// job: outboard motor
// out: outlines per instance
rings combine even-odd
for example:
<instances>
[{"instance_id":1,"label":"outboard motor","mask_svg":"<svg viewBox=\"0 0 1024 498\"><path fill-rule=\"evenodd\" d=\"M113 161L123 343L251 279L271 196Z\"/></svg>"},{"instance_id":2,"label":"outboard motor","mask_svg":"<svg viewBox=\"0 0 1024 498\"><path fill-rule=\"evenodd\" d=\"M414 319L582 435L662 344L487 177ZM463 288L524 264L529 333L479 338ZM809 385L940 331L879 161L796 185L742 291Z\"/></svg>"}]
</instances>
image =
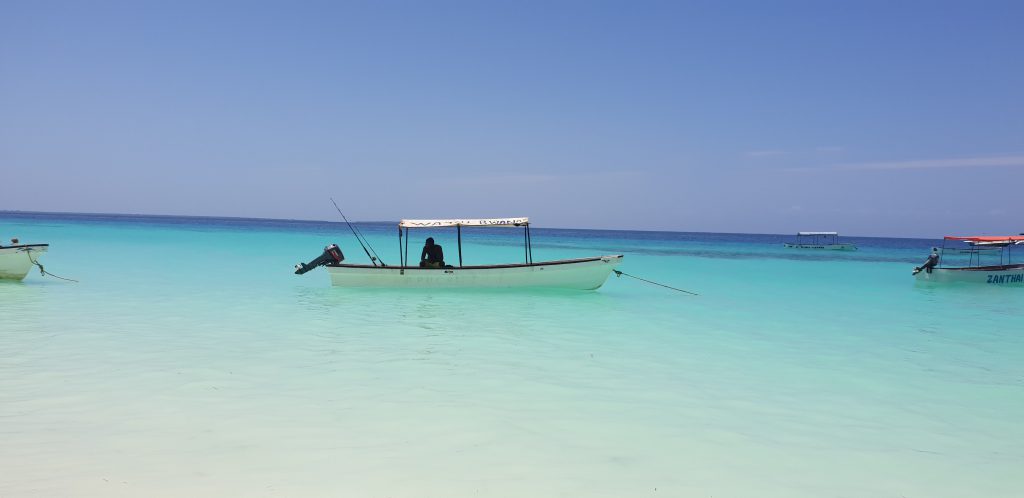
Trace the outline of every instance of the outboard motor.
<instances>
[{"instance_id":1,"label":"outboard motor","mask_svg":"<svg viewBox=\"0 0 1024 498\"><path fill-rule=\"evenodd\" d=\"M333 263L339 263L344 260L344 256L337 244L332 244L325 247L323 254L308 263L300 263L295 266L295 274L303 274L317 267Z\"/></svg>"}]
</instances>

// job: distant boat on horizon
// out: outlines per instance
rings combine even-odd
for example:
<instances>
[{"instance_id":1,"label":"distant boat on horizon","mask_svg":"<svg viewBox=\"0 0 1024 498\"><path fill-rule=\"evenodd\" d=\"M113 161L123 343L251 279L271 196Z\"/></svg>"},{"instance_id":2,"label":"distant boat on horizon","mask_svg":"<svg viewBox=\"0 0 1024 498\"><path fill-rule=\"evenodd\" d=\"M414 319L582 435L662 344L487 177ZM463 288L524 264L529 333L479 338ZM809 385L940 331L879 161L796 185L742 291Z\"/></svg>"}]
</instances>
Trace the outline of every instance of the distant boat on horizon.
<instances>
[{"instance_id":1,"label":"distant boat on horizon","mask_svg":"<svg viewBox=\"0 0 1024 498\"><path fill-rule=\"evenodd\" d=\"M805 249L834 250L841 251L857 251L857 246L851 243L840 243L838 240L839 232L833 232L824 231L820 232L798 232L796 242L792 243L783 243L786 248Z\"/></svg>"}]
</instances>

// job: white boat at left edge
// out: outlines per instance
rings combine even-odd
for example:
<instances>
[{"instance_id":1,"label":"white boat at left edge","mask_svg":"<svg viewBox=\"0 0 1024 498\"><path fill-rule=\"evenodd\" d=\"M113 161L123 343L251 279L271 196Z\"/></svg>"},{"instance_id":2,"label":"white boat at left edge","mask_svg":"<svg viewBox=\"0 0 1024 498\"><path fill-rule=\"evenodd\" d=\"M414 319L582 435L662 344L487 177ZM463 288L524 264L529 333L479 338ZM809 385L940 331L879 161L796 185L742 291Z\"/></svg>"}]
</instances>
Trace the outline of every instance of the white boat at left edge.
<instances>
[{"instance_id":1,"label":"white boat at left edge","mask_svg":"<svg viewBox=\"0 0 1024 498\"><path fill-rule=\"evenodd\" d=\"M48 244L15 244L17 245L0 246L0 279L4 279L23 280L31 269L39 260L40 256L48 250Z\"/></svg>"}]
</instances>

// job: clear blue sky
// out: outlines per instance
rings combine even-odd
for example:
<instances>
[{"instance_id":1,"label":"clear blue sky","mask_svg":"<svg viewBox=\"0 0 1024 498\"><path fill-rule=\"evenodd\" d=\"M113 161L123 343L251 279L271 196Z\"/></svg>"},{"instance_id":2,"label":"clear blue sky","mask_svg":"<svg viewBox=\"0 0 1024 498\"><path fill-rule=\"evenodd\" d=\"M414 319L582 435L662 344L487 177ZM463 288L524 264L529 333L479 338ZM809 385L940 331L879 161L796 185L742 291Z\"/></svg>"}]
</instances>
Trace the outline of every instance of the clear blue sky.
<instances>
[{"instance_id":1,"label":"clear blue sky","mask_svg":"<svg viewBox=\"0 0 1024 498\"><path fill-rule=\"evenodd\" d=\"M3 2L0 9L0 209L334 219L331 195L357 220L393 220L405 217L530 216L538 226L789 233L799 230L838 230L850 234L935 236L953 233L1024 233L1024 2L414 2Z\"/></svg>"}]
</instances>

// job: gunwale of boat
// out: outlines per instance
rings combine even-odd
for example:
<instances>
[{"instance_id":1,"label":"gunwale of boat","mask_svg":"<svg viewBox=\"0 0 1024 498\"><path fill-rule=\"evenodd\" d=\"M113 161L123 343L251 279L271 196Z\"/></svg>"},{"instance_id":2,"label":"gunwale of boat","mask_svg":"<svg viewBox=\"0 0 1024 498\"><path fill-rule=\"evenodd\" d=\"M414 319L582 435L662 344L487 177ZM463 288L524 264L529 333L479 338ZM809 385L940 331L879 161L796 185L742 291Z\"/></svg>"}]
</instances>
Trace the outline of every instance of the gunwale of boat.
<instances>
[{"instance_id":1,"label":"gunwale of boat","mask_svg":"<svg viewBox=\"0 0 1024 498\"><path fill-rule=\"evenodd\" d=\"M796 248L819 249L829 249L844 248L857 249L856 245L852 243L824 244L800 244L785 242L784 246L788 248Z\"/></svg>"},{"instance_id":2,"label":"gunwale of boat","mask_svg":"<svg viewBox=\"0 0 1024 498\"><path fill-rule=\"evenodd\" d=\"M621 259L624 255L608 255L602 256L540 262L485 265L450 266L440 267L398 266L377 266L362 264L332 263L323 266L330 268L391 269L435 271L433 270L466 270L499 269L531 267L560 265L598 261L608 259Z\"/></svg>"},{"instance_id":3,"label":"gunwale of boat","mask_svg":"<svg viewBox=\"0 0 1024 498\"><path fill-rule=\"evenodd\" d=\"M1024 263L1020 264L1002 265L979 266L973 267L943 267L933 268L933 271L937 270L948 271L1009 271L1021 269L1024 269Z\"/></svg>"},{"instance_id":4,"label":"gunwale of boat","mask_svg":"<svg viewBox=\"0 0 1024 498\"><path fill-rule=\"evenodd\" d=\"M22 249L29 248L27 249L38 248L48 248L49 244L28 244L6 245L0 245L0 250L7 249Z\"/></svg>"}]
</instances>

